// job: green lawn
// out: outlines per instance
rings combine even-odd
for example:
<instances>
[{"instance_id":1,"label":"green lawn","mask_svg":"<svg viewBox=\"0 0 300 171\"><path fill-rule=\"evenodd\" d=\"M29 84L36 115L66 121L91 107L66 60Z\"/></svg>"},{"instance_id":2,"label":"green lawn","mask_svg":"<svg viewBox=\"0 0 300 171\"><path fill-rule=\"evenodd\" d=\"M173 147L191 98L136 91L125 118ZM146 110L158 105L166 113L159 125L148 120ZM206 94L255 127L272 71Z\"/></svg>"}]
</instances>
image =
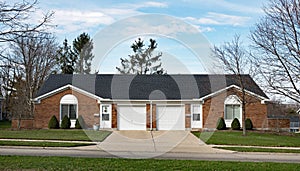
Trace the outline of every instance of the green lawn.
<instances>
[{"instance_id":1,"label":"green lawn","mask_svg":"<svg viewBox=\"0 0 300 171\"><path fill-rule=\"evenodd\" d=\"M194 135L205 141L209 136L209 138L206 142L207 144L226 145L236 145L255 146L267 146L288 147L300 147L300 134L280 135L273 133L253 132L255 131L249 132L248 131L247 136L243 136L241 131L217 131L215 132L204 132L200 134L199 132L193 132Z\"/></svg>"},{"instance_id":2,"label":"green lawn","mask_svg":"<svg viewBox=\"0 0 300 171\"><path fill-rule=\"evenodd\" d=\"M209 161L202 161L180 160L167 160L145 159L124 159L102 158L83 158L61 157L40 157L18 156L0 156L0 170L19 170L23 169L30 170L164 170L217 170L256 170L268 170L272 171L281 170L300 170L300 164L282 163L249 162L231 162Z\"/></svg>"},{"instance_id":3,"label":"green lawn","mask_svg":"<svg viewBox=\"0 0 300 171\"><path fill-rule=\"evenodd\" d=\"M80 143L62 142L44 142L26 141L0 141L0 146L23 146L40 147L73 147L84 146L93 145L95 144L89 143Z\"/></svg>"},{"instance_id":4,"label":"green lawn","mask_svg":"<svg viewBox=\"0 0 300 171\"><path fill-rule=\"evenodd\" d=\"M11 128L11 122L9 121L5 121L7 120L3 121L5 120L1 121L0 122L0 129L7 129Z\"/></svg>"},{"instance_id":5,"label":"green lawn","mask_svg":"<svg viewBox=\"0 0 300 171\"><path fill-rule=\"evenodd\" d=\"M102 141L112 132L108 131L103 131L83 130L77 130L73 129L65 130L60 129L54 130L8 130L4 129L6 130L0 130L0 138L11 139L26 139L47 140L63 140L84 141Z\"/></svg>"},{"instance_id":6,"label":"green lawn","mask_svg":"<svg viewBox=\"0 0 300 171\"><path fill-rule=\"evenodd\" d=\"M296 149L278 149L262 148L246 147L213 147L215 148L229 150L241 152L261 152L278 153L300 153L300 150Z\"/></svg>"}]
</instances>

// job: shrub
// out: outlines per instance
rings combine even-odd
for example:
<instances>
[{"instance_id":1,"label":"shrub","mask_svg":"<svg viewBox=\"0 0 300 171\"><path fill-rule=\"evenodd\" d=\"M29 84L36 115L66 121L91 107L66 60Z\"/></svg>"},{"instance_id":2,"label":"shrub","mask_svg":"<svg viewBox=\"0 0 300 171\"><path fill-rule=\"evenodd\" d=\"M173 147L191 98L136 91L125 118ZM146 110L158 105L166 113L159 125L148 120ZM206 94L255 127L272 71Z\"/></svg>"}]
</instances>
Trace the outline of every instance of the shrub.
<instances>
[{"instance_id":1,"label":"shrub","mask_svg":"<svg viewBox=\"0 0 300 171\"><path fill-rule=\"evenodd\" d=\"M251 120L252 119L248 118L245 120L245 124L246 130L252 130L253 129L253 125Z\"/></svg>"},{"instance_id":2,"label":"shrub","mask_svg":"<svg viewBox=\"0 0 300 171\"><path fill-rule=\"evenodd\" d=\"M59 127L59 123L55 115L53 115L49 121L48 126L49 129L58 129Z\"/></svg>"},{"instance_id":3,"label":"shrub","mask_svg":"<svg viewBox=\"0 0 300 171\"><path fill-rule=\"evenodd\" d=\"M240 123L238 119L236 118L232 121L231 126L232 130L240 130Z\"/></svg>"},{"instance_id":4,"label":"shrub","mask_svg":"<svg viewBox=\"0 0 300 171\"><path fill-rule=\"evenodd\" d=\"M83 118L84 117L80 116L76 119L75 128L76 129L81 129L85 127L85 123Z\"/></svg>"},{"instance_id":5,"label":"shrub","mask_svg":"<svg viewBox=\"0 0 300 171\"><path fill-rule=\"evenodd\" d=\"M226 129L226 125L224 120L225 119L221 117L218 119L217 126L216 128L219 130L225 130Z\"/></svg>"},{"instance_id":6,"label":"shrub","mask_svg":"<svg viewBox=\"0 0 300 171\"><path fill-rule=\"evenodd\" d=\"M71 122L68 116L64 116L62 121L61 124L61 128L64 129L70 129L71 123Z\"/></svg>"}]
</instances>

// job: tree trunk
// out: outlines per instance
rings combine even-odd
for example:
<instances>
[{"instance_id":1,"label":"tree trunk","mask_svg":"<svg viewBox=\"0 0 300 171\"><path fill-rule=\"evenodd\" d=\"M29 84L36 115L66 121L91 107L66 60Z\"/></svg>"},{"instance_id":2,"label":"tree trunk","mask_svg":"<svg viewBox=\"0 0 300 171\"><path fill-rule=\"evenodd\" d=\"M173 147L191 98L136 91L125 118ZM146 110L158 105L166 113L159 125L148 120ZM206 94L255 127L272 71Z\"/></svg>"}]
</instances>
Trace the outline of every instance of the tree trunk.
<instances>
[{"instance_id":1,"label":"tree trunk","mask_svg":"<svg viewBox=\"0 0 300 171\"><path fill-rule=\"evenodd\" d=\"M245 103L243 102L242 106L243 120L242 118L243 126L243 136L246 136L247 135L246 128L246 112Z\"/></svg>"}]
</instances>

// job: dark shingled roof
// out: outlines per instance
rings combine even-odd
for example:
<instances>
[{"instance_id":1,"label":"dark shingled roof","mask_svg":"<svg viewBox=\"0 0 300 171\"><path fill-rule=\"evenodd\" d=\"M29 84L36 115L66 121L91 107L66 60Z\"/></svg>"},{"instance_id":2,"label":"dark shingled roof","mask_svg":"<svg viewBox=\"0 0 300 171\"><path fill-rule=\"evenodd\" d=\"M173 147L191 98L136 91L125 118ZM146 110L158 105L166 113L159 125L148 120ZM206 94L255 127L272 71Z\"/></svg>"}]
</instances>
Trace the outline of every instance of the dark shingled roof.
<instances>
[{"instance_id":1,"label":"dark shingled roof","mask_svg":"<svg viewBox=\"0 0 300 171\"><path fill-rule=\"evenodd\" d=\"M114 99L136 99L145 100L152 99L150 100L169 99L191 99L203 97L223 88L233 85L239 86L238 80L236 75L116 75L110 74L88 75L56 74L58 75L50 75L49 77L39 91L36 97L37 97L69 84L79 88L103 98ZM245 88L249 91L266 98L268 98L265 94L253 80L249 75L242 75L242 77L245 81Z\"/></svg>"}]
</instances>

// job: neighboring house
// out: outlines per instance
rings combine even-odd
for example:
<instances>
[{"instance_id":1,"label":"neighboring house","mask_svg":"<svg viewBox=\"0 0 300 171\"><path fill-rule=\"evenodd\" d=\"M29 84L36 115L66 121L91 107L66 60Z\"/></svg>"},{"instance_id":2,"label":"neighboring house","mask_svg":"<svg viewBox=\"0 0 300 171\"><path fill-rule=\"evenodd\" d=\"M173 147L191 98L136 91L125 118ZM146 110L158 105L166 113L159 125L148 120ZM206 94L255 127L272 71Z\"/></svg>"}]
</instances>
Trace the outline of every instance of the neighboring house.
<instances>
[{"instance_id":1,"label":"neighboring house","mask_svg":"<svg viewBox=\"0 0 300 171\"><path fill-rule=\"evenodd\" d=\"M136 130L185 130L205 128L213 130L219 117L224 117L228 128L234 118L238 118L242 125L241 91L238 81L237 76L233 75L112 75L108 74L98 75L57 75L50 75L38 93L35 99L35 115L34 124L36 128L46 128L51 117L55 115L60 122L65 114L71 118L71 126L74 127L76 118L80 115L84 118L88 128L92 128L94 124L99 124L101 129ZM267 104L268 98L265 94L248 74L241 77L245 80L246 95L249 102L246 106L246 117L251 119L255 129L266 129L267 111Z\"/></svg>"},{"instance_id":2,"label":"neighboring house","mask_svg":"<svg viewBox=\"0 0 300 171\"><path fill-rule=\"evenodd\" d=\"M300 123L299 116L291 116L290 119L290 132L299 132Z\"/></svg>"}]
</instances>

